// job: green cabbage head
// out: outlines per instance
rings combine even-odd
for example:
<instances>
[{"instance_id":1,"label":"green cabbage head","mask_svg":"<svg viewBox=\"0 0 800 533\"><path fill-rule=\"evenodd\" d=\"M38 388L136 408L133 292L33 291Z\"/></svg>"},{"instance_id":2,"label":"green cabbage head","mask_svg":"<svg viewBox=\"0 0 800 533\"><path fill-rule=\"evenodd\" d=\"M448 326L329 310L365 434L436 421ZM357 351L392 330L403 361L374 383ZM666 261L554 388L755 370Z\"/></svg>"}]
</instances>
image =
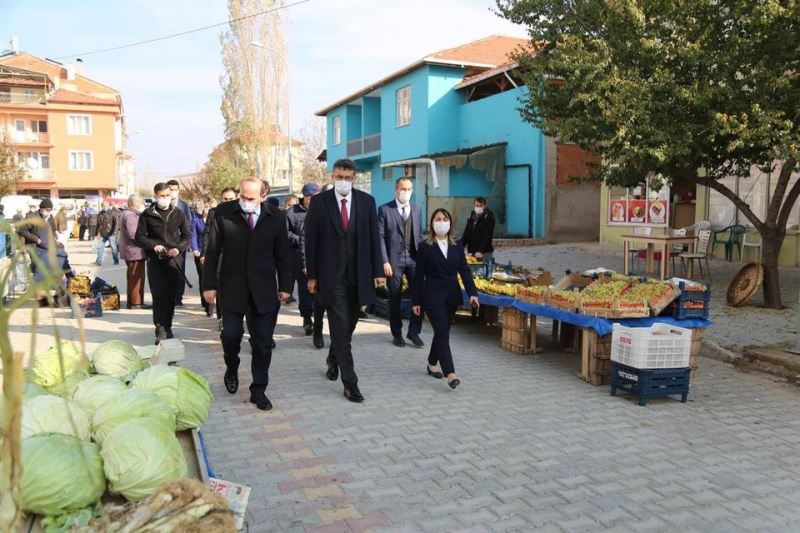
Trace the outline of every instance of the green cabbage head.
<instances>
[{"instance_id":1,"label":"green cabbage head","mask_svg":"<svg viewBox=\"0 0 800 533\"><path fill-rule=\"evenodd\" d=\"M158 396L152 392L130 388L118 396L116 400L101 406L96 410L93 420L93 438L98 444L103 445L106 436L118 425L128 420L139 418L149 418L174 433L176 426L175 412Z\"/></svg>"},{"instance_id":2,"label":"green cabbage head","mask_svg":"<svg viewBox=\"0 0 800 533\"><path fill-rule=\"evenodd\" d=\"M91 357L93 365L97 373L123 379L142 370L144 365L135 348L130 344L121 340L110 340L97 347Z\"/></svg>"},{"instance_id":3,"label":"green cabbage head","mask_svg":"<svg viewBox=\"0 0 800 533\"><path fill-rule=\"evenodd\" d=\"M207 382L204 378L185 368L165 365L155 365L139 373L131 384L131 388L145 390L155 393L174 410L177 418L177 430L181 430L199 427L208 417L210 406L213 400L213 396Z\"/></svg>"},{"instance_id":4,"label":"green cabbage head","mask_svg":"<svg viewBox=\"0 0 800 533\"><path fill-rule=\"evenodd\" d=\"M22 474L19 485L20 494L24 509L29 512L45 515L57 515L77 510L98 501L105 491L106 485L101 457L96 444L82 441L71 436L60 434L41 434L25 438L22 443Z\"/></svg>"},{"instance_id":5,"label":"green cabbage head","mask_svg":"<svg viewBox=\"0 0 800 533\"><path fill-rule=\"evenodd\" d=\"M156 492L163 483L187 477L187 466L185 456L175 433L154 420L147 418L136 418L122 423L114 427L104 440L101 449L105 473L111 492L119 494L132 501L138 501Z\"/></svg>"},{"instance_id":6,"label":"green cabbage head","mask_svg":"<svg viewBox=\"0 0 800 533\"><path fill-rule=\"evenodd\" d=\"M50 433L58 433L72 436L84 441L89 441L91 437L91 425L85 412L76 404L70 400L51 395L43 395L35 398L23 404L22 414L21 429L23 439L37 434Z\"/></svg>"},{"instance_id":7,"label":"green cabbage head","mask_svg":"<svg viewBox=\"0 0 800 533\"><path fill-rule=\"evenodd\" d=\"M60 343L61 351L60 356L58 347L54 346L36 354L31 363L30 376L33 382L48 389L60 385L65 379L77 374L86 374L88 370L88 360L79 348L69 341L64 341ZM62 357L63 359L63 373L62 370Z\"/></svg>"},{"instance_id":8,"label":"green cabbage head","mask_svg":"<svg viewBox=\"0 0 800 533\"><path fill-rule=\"evenodd\" d=\"M78 383L72 395L72 400L84 410L91 421L92 421L96 411L101 406L112 403L128 390L127 386L120 380L111 376L99 375L94 375Z\"/></svg>"}]
</instances>

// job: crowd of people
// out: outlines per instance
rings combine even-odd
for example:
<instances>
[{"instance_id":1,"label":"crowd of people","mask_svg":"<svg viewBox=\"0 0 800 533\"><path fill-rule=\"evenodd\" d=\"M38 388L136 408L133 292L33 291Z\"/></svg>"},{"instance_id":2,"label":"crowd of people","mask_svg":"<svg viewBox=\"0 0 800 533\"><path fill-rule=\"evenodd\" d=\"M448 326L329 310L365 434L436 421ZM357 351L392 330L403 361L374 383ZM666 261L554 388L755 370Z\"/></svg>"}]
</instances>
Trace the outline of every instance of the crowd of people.
<instances>
[{"instance_id":1,"label":"crowd of people","mask_svg":"<svg viewBox=\"0 0 800 533\"><path fill-rule=\"evenodd\" d=\"M305 183L301 197L287 196L282 204L270 194L269 182L253 177L244 178L237 189L226 187L217 199L195 200L191 206L181 198L179 182L156 183L149 207L140 195L131 195L124 210L102 203L99 210L87 203L76 213L77 238L92 240L97 250L95 265L102 266L106 247L110 247L114 264L126 261L127 309L152 309L156 344L174 337L173 322L176 307L182 306L187 279L186 256L192 257L200 284L200 302L208 318L216 315L225 366L224 385L231 395L238 390L241 343L247 323L252 353L250 399L259 409L270 410L272 405L266 394L272 352L276 347L273 336L281 306L297 301L304 333L318 350L324 348L323 319L327 313L330 339L326 375L332 382L341 379L344 397L353 402L362 402L353 356L353 334L364 311L376 302L376 290L385 285L389 295L389 317L393 345L423 348L422 315L427 314L433 330L425 372L435 379L445 379L453 390L460 384L449 345L449 329L454 312L463 302L460 279L473 307L478 307L477 294L464 251L482 261L491 259L494 218L484 198L477 197L460 239L454 239L453 216L445 209L436 209L425 224L420 206L413 200L413 180L405 176L396 181L394 199L379 207L371 195L353 187L357 168L350 159L336 161L329 184ZM63 240L68 229L62 211L53 216L53 203L46 198L26 218L37 219L35 224L20 224L18 229L31 253L43 258L52 247L59 262L55 267L72 276ZM401 300L411 294L412 314L404 337ZM149 285L152 304L145 303L145 276Z\"/></svg>"}]
</instances>

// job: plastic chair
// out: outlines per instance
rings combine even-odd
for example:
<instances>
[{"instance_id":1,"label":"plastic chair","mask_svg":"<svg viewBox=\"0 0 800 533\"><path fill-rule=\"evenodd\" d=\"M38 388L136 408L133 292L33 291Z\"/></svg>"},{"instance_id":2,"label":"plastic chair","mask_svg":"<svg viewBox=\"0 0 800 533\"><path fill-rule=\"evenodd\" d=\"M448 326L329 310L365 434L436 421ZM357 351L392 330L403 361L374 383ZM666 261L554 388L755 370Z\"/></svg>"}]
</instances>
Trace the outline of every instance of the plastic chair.
<instances>
[{"instance_id":1,"label":"plastic chair","mask_svg":"<svg viewBox=\"0 0 800 533\"><path fill-rule=\"evenodd\" d=\"M638 272L639 259L646 256L646 247L644 248L637 248L633 249L629 248L628 252L630 256L629 264L634 264L634 260L636 266L634 267ZM650 236L652 233L652 228L648 227L634 227L632 234L635 236Z\"/></svg>"},{"instance_id":2,"label":"plastic chair","mask_svg":"<svg viewBox=\"0 0 800 533\"><path fill-rule=\"evenodd\" d=\"M709 282L711 282L711 275L708 261L709 249L709 245L711 234L711 230L702 230L698 232L698 243L694 252L687 252L679 254L685 275L687 269L686 262L687 260L690 264L695 260L697 261L701 276L703 276L703 271L702 262L705 262Z\"/></svg>"},{"instance_id":3,"label":"plastic chair","mask_svg":"<svg viewBox=\"0 0 800 533\"><path fill-rule=\"evenodd\" d=\"M683 228L688 232L692 232L692 234L697 235L699 231L706 230L711 230L711 223L708 221L699 221L694 224Z\"/></svg>"},{"instance_id":4,"label":"plastic chair","mask_svg":"<svg viewBox=\"0 0 800 533\"><path fill-rule=\"evenodd\" d=\"M746 251L747 247L757 248L757 258L759 263L761 263L762 251L762 243L760 235L757 230L752 230L745 233L742 237L741 246L745 250L740 250L740 263L743 263L743 256ZM755 237L755 240L748 240L748 237Z\"/></svg>"},{"instance_id":5,"label":"plastic chair","mask_svg":"<svg viewBox=\"0 0 800 533\"><path fill-rule=\"evenodd\" d=\"M728 262L732 262L732 256L734 245L738 250L741 258L741 240L747 229L744 225L734 224L716 232L715 232L711 250L712 255L717 244L723 244L725 249L725 258ZM726 233L728 234L727 238L720 238L719 236Z\"/></svg>"}]
</instances>

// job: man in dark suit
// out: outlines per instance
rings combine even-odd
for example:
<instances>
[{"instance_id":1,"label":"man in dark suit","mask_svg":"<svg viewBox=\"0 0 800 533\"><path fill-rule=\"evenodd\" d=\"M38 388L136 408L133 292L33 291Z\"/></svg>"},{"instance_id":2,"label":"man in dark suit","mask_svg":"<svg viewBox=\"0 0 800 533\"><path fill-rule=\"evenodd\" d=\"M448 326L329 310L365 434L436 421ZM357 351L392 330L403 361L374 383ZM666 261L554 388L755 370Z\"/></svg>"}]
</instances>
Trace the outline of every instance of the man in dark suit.
<instances>
[{"instance_id":1,"label":"man in dark suit","mask_svg":"<svg viewBox=\"0 0 800 533\"><path fill-rule=\"evenodd\" d=\"M477 197L474 201L474 210L471 212L459 243L462 247L466 248L467 252L478 260L486 262L491 260L493 253L493 246L492 242L495 223L494 215L487 205L486 199L482 197Z\"/></svg>"},{"instance_id":2,"label":"man in dark suit","mask_svg":"<svg viewBox=\"0 0 800 533\"><path fill-rule=\"evenodd\" d=\"M306 335L311 335L316 328L312 319L313 314L314 300L313 296L308 293L306 276L301 245L301 234L303 230L305 217L313 195L319 194L319 187L316 183L310 182L302 186L303 200L286 209L288 236L293 259L293 279L297 280L299 307L300 314L303 318L303 328ZM319 327L321 332L322 325L320 323Z\"/></svg>"},{"instance_id":3,"label":"man in dark suit","mask_svg":"<svg viewBox=\"0 0 800 533\"><path fill-rule=\"evenodd\" d=\"M184 215L187 221L192 221L192 213L188 204L179 198L180 183L177 180L173 179L166 182L169 187L173 207L179 209ZM175 300L175 305L180 308L183 304L183 297L185 290L185 284L181 282L177 288ZM186 272L186 254L184 251L177 261L179 262L183 271Z\"/></svg>"},{"instance_id":4,"label":"man in dark suit","mask_svg":"<svg viewBox=\"0 0 800 533\"><path fill-rule=\"evenodd\" d=\"M401 300L402 279L404 274L411 284L415 276L416 257L418 246L422 240L421 231L421 208L410 200L413 190L413 184L411 178L403 177L396 181L395 199L381 206L378 212L378 222L381 241L381 252L384 273L387 278L389 294L389 314L391 331L394 345L402 348L406 344L402 335ZM422 348L424 344L419 335L422 325L422 316L412 315L409 325L407 337L415 347Z\"/></svg>"},{"instance_id":5,"label":"man in dark suit","mask_svg":"<svg viewBox=\"0 0 800 533\"><path fill-rule=\"evenodd\" d=\"M352 402L363 402L364 398L359 389L353 362L351 342L358 319L361 306L374 304L375 289L383 283L383 271L375 200L371 195L352 188L356 170L354 162L347 158L334 162L332 177L335 189L319 193L310 205L305 221L305 251L309 293L317 295L318 300L328 313L331 345L328 357L328 379L336 380L340 371L345 397Z\"/></svg>"},{"instance_id":6,"label":"man in dark suit","mask_svg":"<svg viewBox=\"0 0 800 533\"><path fill-rule=\"evenodd\" d=\"M203 269L203 296L210 306L214 304L218 288L224 291L221 339L226 367L224 381L227 391L232 394L238 390L239 352L244 331L243 322L246 316L252 352L251 368L253 380L250 386L250 402L263 410L270 410L273 406L265 394L268 383L268 373L271 360L275 316L280 308L280 302L288 300L291 275L291 258L284 214L264 201L266 192L260 179L246 177L241 183L238 202L227 202L218 205L214 213L214 221L209 232Z\"/></svg>"}]
</instances>

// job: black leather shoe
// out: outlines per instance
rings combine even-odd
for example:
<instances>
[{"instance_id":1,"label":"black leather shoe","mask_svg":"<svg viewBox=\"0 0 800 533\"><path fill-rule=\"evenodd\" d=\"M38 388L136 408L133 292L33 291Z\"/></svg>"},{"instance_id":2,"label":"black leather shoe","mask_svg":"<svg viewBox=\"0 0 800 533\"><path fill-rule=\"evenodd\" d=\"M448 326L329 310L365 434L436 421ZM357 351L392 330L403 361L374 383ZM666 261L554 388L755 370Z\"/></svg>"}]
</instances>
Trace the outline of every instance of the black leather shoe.
<instances>
[{"instance_id":1,"label":"black leather shoe","mask_svg":"<svg viewBox=\"0 0 800 533\"><path fill-rule=\"evenodd\" d=\"M314 332L313 339L313 345L318 349L322 349L324 346L324 341L323 336L321 332L318 333Z\"/></svg>"},{"instance_id":2,"label":"black leather shoe","mask_svg":"<svg viewBox=\"0 0 800 533\"><path fill-rule=\"evenodd\" d=\"M406 344L404 340L401 336L394 336L393 339L393 344L397 347L404 347L407 345Z\"/></svg>"},{"instance_id":3,"label":"black leather shoe","mask_svg":"<svg viewBox=\"0 0 800 533\"><path fill-rule=\"evenodd\" d=\"M361 403L364 401L364 397L360 392L357 386L350 387L344 387L344 396L350 401L356 403Z\"/></svg>"},{"instance_id":4,"label":"black leather shoe","mask_svg":"<svg viewBox=\"0 0 800 533\"><path fill-rule=\"evenodd\" d=\"M450 387L450 388L454 390L455 389L460 385L460 380L457 378L456 378L451 381L448 382L448 384Z\"/></svg>"},{"instance_id":5,"label":"black leather shoe","mask_svg":"<svg viewBox=\"0 0 800 533\"><path fill-rule=\"evenodd\" d=\"M369 317L369 315L364 311L359 311L359 319L368 319Z\"/></svg>"},{"instance_id":6,"label":"black leather shoe","mask_svg":"<svg viewBox=\"0 0 800 533\"><path fill-rule=\"evenodd\" d=\"M339 370L337 365L329 359L326 360L327 366L326 377L331 381L336 381L339 376Z\"/></svg>"},{"instance_id":7,"label":"black leather shoe","mask_svg":"<svg viewBox=\"0 0 800 533\"><path fill-rule=\"evenodd\" d=\"M431 366L426 366L427 371L428 375L436 379L441 379L444 377L441 371L432 371L430 367Z\"/></svg>"},{"instance_id":8,"label":"black leather shoe","mask_svg":"<svg viewBox=\"0 0 800 533\"><path fill-rule=\"evenodd\" d=\"M270 347L273 351L276 347L276 343L274 339L272 339L270 343Z\"/></svg>"},{"instance_id":9,"label":"black leather shoe","mask_svg":"<svg viewBox=\"0 0 800 533\"><path fill-rule=\"evenodd\" d=\"M224 381L225 387L228 393L233 394L237 392L239 384L238 374L238 370L229 368L225 372L224 377Z\"/></svg>"},{"instance_id":10,"label":"black leather shoe","mask_svg":"<svg viewBox=\"0 0 800 533\"><path fill-rule=\"evenodd\" d=\"M313 324L311 317L304 317L303 322L303 327L305 335L308 336L312 335L314 329Z\"/></svg>"},{"instance_id":11,"label":"black leather shoe","mask_svg":"<svg viewBox=\"0 0 800 533\"><path fill-rule=\"evenodd\" d=\"M167 339L168 337L166 328L160 327L162 326L157 326L156 329L156 333L155 340L154 344L157 345L162 341Z\"/></svg>"},{"instance_id":12,"label":"black leather shoe","mask_svg":"<svg viewBox=\"0 0 800 533\"><path fill-rule=\"evenodd\" d=\"M132 305L128 305L128 309L135 309L148 310L152 309L152 306L148 304L136 304Z\"/></svg>"},{"instance_id":13,"label":"black leather shoe","mask_svg":"<svg viewBox=\"0 0 800 533\"><path fill-rule=\"evenodd\" d=\"M251 393L250 398L250 403L254 403L258 409L262 410L267 411L271 410L273 406L271 402L263 393L261 394L255 395Z\"/></svg>"},{"instance_id":14,"label":"black leather shoe","mask_svg":"<svg viewBox=\"0 0 800 533\"><path fill-rule=\"evenodd\" d=\"M412 344L417 348L422 348L426 345L425 344L419 336L418 334L409 334L406 338L411 341Z\"/></svg>"},{"instance_id":15,"label":"black leather shoe","mask_svg":"<svg viewBox=\"0 0 800 533\"><path fill-rule=\"evenodd\" d=\"M174 338L173 332L172 332L171 328L167 328L166 331L166 337L167 339L171 339Z\"/></svg>"}]
</instances>

